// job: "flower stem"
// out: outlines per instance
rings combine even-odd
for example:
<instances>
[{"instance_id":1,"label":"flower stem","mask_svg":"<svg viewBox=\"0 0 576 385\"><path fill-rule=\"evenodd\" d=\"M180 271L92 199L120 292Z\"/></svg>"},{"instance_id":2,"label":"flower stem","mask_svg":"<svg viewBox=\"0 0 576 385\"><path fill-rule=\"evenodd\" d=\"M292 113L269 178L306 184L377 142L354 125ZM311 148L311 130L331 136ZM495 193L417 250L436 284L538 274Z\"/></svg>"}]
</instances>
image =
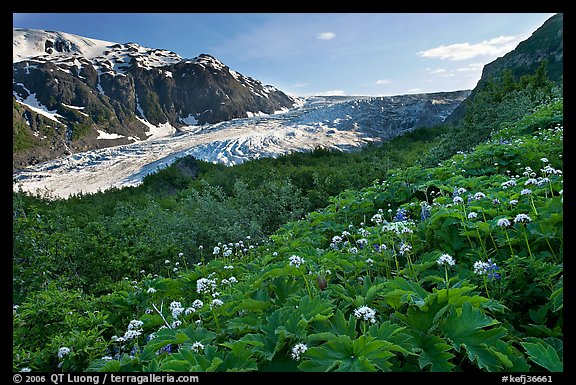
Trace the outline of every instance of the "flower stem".
<instances>
[{"instance_id":1,"label":"flower stem","mask_svg":"<svg viewBox=\"0 0 576 385\"><path fill-rule=\"evenodd\" d=\"M525 227L524 230L524 235L527 247L531 258L534 259L533 255L532 255L528 240L527 235L527 231Z\"/></svg>"},{"instance_id":2,"label":"flower stem","mask_svg":"<svg viewBox=\"0 0 576 385\"><path fill-rule=\"evenodd\" d=\"M445 274L445 278L447 293L447 300L448 302L449 290L449 283L447 270L447 266L448 265L444 264Z\"/></svg>"},{"instance_id":3,"label":"flower stem","mask_svg":"<svg viewBox=\"0 0 576 385\"><path fill-rule=\"evenodd\" d=\"M506 230L504 231L510 248L511 254L512 257L514 254L508 234L508 233Z\"/></svg>"},{"instance_id":4,"label":"flower stem","mask_svg":"<svg viewBox=\"0 0 576 385\"><path fill-rule=\"evenodd\" d=\"M308 281L307 281L306 277L299 267L298 266L298 270L304 279L307 289L308 293L310 298L312 298L311 292Z\"/></svg>"},{"instance_id":5,"label":"flower stem","mask_svg":"<svg viewBox=\"0 0 576 385\"><path fill-rule=\"evenodd\" d=\"M484 285L488 299L490 299L489 290L488 291L486 276L483 277L484 283Z\"/></svg>"}]
</instances>

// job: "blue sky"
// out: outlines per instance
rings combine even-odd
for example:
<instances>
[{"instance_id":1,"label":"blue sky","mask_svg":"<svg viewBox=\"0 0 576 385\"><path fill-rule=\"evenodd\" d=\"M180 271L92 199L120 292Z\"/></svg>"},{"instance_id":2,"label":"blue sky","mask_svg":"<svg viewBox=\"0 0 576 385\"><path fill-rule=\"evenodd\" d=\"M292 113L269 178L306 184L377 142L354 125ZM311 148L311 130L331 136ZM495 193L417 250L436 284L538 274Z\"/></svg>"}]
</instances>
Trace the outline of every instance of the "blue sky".
<instances>
[{"instance_id":1,"label":"blue sky","mask_svg":"<svg viewBox=\"0 0 576 385\"><path fill-rule=\"evenodd\" d=\"M120 43L134 42L146 47L168 49L185 58L193 58L202 53L209 53L234 70L294 95L302 96L328 94L339 95L395 95L411 93L446 91L474 88L481 75L482 66L511 50L521 41L526 39L553 14L548 13L141 13L13 13L13 27L60 31L97 39Z\"/></svg>"}]
</instances>

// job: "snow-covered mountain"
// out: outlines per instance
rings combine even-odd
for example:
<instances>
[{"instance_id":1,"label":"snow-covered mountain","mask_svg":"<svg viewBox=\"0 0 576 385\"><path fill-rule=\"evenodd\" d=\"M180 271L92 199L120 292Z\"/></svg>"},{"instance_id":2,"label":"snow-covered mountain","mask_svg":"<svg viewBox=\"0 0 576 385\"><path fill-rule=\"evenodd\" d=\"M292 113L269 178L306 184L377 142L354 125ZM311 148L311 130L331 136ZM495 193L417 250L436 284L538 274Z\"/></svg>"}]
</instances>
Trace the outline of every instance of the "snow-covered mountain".
<instances>
[{"instance_id":1,"label":"snow-covered mountain","mask_svg":"<svg viewBox=\"0 0 576 385\"><path fill-rule=\"evenodd\" d=\"M111 148L98 149L71 155L29 167L14 174L14 188L33 192L49 190L56 196L65 197L79 192L90 193L109 188L136 185L148 174L170 164L179 157L190 155L198 159L232 165L263 157L274 157L291 152L308 151L320 147L346 151L359 148L371 142L385 141L419 127L440 123L468 95L469 90L443 93L362 98L322 97L307 98L302 106L285 112L227 121L209 125L183 127L179 134L160 137Z\"/></svg>"},{"instance_id":2,"label":"snow-covered mountain","mask_svg":"<svg viewBox=\"0 0 576 385\"><path fill-rule=\"evenodd\" d=\"M120 44L78 36L69 33L15 28L13 32L14 157L13 168L20 167L56 158L62 155L145 140L162 130L166 133L177 133L182 126L209 124L238 118L284 111L294 106L298 100L285 94L274 87L234 71L212 56L203 53L192 59L186 59L171 51L143 47L135 43Z\"/></svg>"}]
</instances>

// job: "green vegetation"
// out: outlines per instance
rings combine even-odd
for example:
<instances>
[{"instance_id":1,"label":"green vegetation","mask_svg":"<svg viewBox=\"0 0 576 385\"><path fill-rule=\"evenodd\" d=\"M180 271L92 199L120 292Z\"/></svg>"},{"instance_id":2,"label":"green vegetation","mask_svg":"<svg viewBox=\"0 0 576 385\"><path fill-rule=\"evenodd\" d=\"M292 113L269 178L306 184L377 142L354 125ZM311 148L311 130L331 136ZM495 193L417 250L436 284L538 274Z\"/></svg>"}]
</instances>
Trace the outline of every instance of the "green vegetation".
<instances>
[{"instance_id":1,"label":"green vegetation","mask_svg":"<svg viewBox=\"0 0 576 385\"><path fill-rule=\"evenodd\" d=\"M229 168L200 162L198 179L186 178L174 165L146 178L141 186L56 201L22 193L13 194L13 369L40 371L482 371L526 372L563 371L563 99L552 88L538 87L539 102L522 103L528 89L538 83L536 75L523 81L505 80L478 93L495 108L513 109L501 124L487 126L475 147L447 154L447 141L457 142L462 132L449 127L419 130L387 144L348 154L323 150L256 161ZM482 127L481 115L469 115L464 123ZM427 168L423 162L434 158L435 163ZM478 113L482 107L479 103L470 113Z\"/></svg>"}]
</instances>

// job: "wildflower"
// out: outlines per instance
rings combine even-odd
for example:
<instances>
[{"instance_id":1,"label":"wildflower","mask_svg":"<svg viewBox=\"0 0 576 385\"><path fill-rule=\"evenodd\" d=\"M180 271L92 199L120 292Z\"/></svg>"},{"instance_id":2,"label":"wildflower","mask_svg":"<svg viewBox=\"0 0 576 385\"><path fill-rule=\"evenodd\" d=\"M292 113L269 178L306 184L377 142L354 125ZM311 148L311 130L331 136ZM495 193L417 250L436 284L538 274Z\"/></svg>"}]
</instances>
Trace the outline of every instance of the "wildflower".
<instances>
[{"instance_id":1,"label":"wildflower","mask_svg":"<svg viewBox=\"0 0 576 385\"><path fill-rule=\"evenodd\" d=\"M173 318L177 318L184 310L184 309L179 302L178 302L175 301L170 304L170 309L172 312L172 314Z\"/></svg>"},{"instance_id":2,"label":"wildflower","mask_svg":"<svg viewBox=\"0 0 576 385\"><path fill-rule=\"evenodd\" d=\"M421 220L424 221L430 217L430 207L427 202L422 202L421 205Z\"/></svg>"},{"instance_id":3,"label":"wildflower","mask_svg":"<svg viewBox=\"0 0 576 385\"><path fill-rule=\"evenodd\" d=\"M510 205L516 205L518 202L518 200L510 200Z\"/></svg>"},{"instance_id":4,"label":"wildflower","mask_svg":"<svg viewBox=\"0 0 576 385\"><path fill-rule=\"evenodd\" d=\"M354 316L362 320L368 321L372 323L376 323L376 321L375 317L376 313L375 310L371 309L372 308L365 306L360 307L355 310L354 311Z\"/></svg>"},{"instance_id":5,"label":"wildflower","mask_svg":"<svg viewBox=\"0 0 576 385\"><path fill-rule=\"evenodd\" d=\"M107 361L109 361L113 360L113 357L109 356L104 356L100 359Z\"/></svg>"},{"instance_id":6,"label":"wildflower","mask_svg":"<svg viewBox=\"0 0 576 385\"><path fill-rule=\"evenodd\" d=\"M491 279L501 279L500 274L495 271L500 269L490 258L487 262L478 261L474 263L474 270L475 274L482 275L487 275Z\"/></svg>"},{"instance_id":7,"label":"wildflower","mask_svg":"<svg viewBox=\"0 0 576 385\"><path fill-rule=\"evenodd\" d=\"M306 344L302 343L297 343L292 349L291 353L291 357L295 360L299 360L301 355L302 354L308 350L308 348Z\"/></svg>"},{"instance_id":8,"label":"wildflower","mask_svg":"<svg viewBox=\"0 0 576 385\"><path fill-rule=\"evenodd\" d=\"M488 263L481 261L476 261L473 266L474 270L474 273L480 275L486 274L486 272L488 268Z\"/></svg>"},{"instance_id":9,"label":"wildflower","mask_svg":"<svg viewBox=\"0 0 576 385\"><path fill-rule=\"evenodd\" d=\"M398 208L395 217L392 219L397 222L408 220L407 219L407 210L403 208Z\"/></svg>"},{"instance_id":10,"label":"wildflower","mask_svg":"<svg viewBox=\"0 0 576 385\"><path fill-rule=\"evenodd\" d=\"M229 282L232 284L236 283L239 281L233 276L229 278Z\"/></svg>"},{"instance_id":11,"label":"wildflower","mask_svg":"<svg viewBox=\"0 0 576 385\"><path fill-rule=\"evenodd\" d=\"M123 339L127 341L133 339L141 335L141 332L137 330L128 330L124 335Z\"/></svg>"},{"instance_id":12,"label":"wildflower","mask_svg":"<svg viewBox=\"0 0 576 385\"><path fill-rule=\"evenodd\" d=\"M496 205L500 204L500 200L496 198L495 197L492 201L492 204Z\"/></svg>"},{"instance_id":13,"label":"wildflower","mask_svg":"<svg viewBox=\"0 0 576 385\"><path fill-rule=\"evenodd\" d=\"M192 307L191 307L184 309L184 314L187 315L191 314L192 313L196 312L196 309Z\"/></svg>"},{"instance_id":14,"label":"wildflower","mask_svg":"<svg viewBox=\"0 0 576 385\"><path fill-rule=\"evenodd\" d=\"M222 301L218 299L214 299L213 301L212 299L211 305L211 309L215 307L219 307L223 305L223 301Z\"/></svg>"},{"instance_id":15,"label":"wildflower","mask_svg":"<svg viewBox=\"0 0 576 385\"><path fill-rule=\"evenodd\" d=\"M175 266L173 269L173 272L177 272L178 270L177 266L176 268Z\"/></svg>"},{"instance_id":16,"label":"wildflower","mask_svg":"<svg viewBox=\"0 0 576 385\"><path fill-rule=\"evenodd\" d=\"M497 225L500 227L507 227L511 225L510 221L509 220L505 218L502 218L497 221Z\"/></svg>"},{"instance_id":17,"label":"wildflower","mask_svg":"<svg viewBox=\"0 0 576 385\"><path fill-rule=\"evenodd\" d=\"M70 349L67 347L61 347L58 352L58 358L62 359L65 356L70 353Z\"/></svg>"},{"instance_id":18,"label":"wildflower","mask_svg":"<svg viewBox=\"0 0 576 385\"><path fill-rule=\"evenodd\" d=\"M213 250L213 255L216 255L220 253L221 249L220 247L216 246L215 246Z\"/></svg>"},{"instance_id":19,"label":"wildflower","mask_svg":"<svg viewBox=\"0 0 576 385\"><path fill-rule=\"evenodd\" d=\"M374 261L370 258L369 258L365 261L368 263L371 265L372 265Z\"/></svg>"},{"instance_id":20,"label":"wildflower","mask_svg":"<svg viewBox=\"0 0 576 385\"><path fill-rule=\"evenodd\" d=\"M524 214L519 214L515 217L514 222L514 223L518 223L531 222L532 220L528 215Z\"/></svg>"},{"instance_id":21,"label":"wildflower","mask_svg":"<svg viewBox=\"0 0 576 385\"><path fill-rule=\"evenodd\" d=\"M273 258L274 257L278 256L278 253L277 252L273 252L272 256L273 254Z\"/></svg>"},{"instance_id":22,"label":"wildflower","mask_svg":"<svg viewBox=\"0 0 576 385\"><path fill-rule=\"evenodd\" d=\"M380 213L376 213L370 220L378 225L380 225L383 221L382 215Z\"/></svg>"},{"instance_id":23,"label":"wildflower","mask_svg":"<svg viewBox=\"0 0 576 385\"><path fill-rule=\"evenodd\" d=\"M404 255L406 252L411 251L412 247L411 245L406 243L401 243L399 251L400 255Z\"/></svg>"},{"instance_id":24,"label":"wildflower","mask_svg":"<svg viewBox=\"0 0 576 385\"><path fill-rule=\"evenodd\" d=\"M197 341L192 344L191 349L192 350L197 353L199 353L204 349L204 345L198 341Z\"/></svg>"},{"instance_id":25,"label":"wildflower","mask_svg":"<svg viewBox=\"0 0 576 385\"><path fill-rule=\"evenodd\" d=\"M177 320L175 321L171 324L172 329L175 329L179 327L182 323L181 321Z\"/></svg>"},{"instance_id":26,"label":"wildflower","mask_svg":"<svg viewBox=\"0 0 576 385\"><path fill-rule=\"evenodd\" d=\"M544 157L540 159L543 163L547 163L550 161L546 158Z\"/></svg>"},{"instance_id":27,"label":"wildflower","mask_svg":"<svg viewBox=\"0 0 576 385\"><path fill-rule=\"evenodd\" d=\"M408 227L402 227L400 233L405 234L413 234L413 230Z\"/></svg>"},{"instance_id":28,"label":"wildflower","mask_svg":"<svg viewBox=\"0 0 576 385\"><path fill-rule=\"evenodd\" d=\"M356 247L352 247L348 249L348 253L349 252L353 254L357 254L358 253L358 249Z\"/></svg>"},{"instance_id":29,"label":"wildflower","mask_svg":"<svg viewBox=\"0 0 576 385\"><path fill-rule=\"evenodd\" d=\"M364 238L360 238L362 239L358 239L356 242L360 248L363 248L368 242L368 240Z\"/></svg>"},{"instance_id":30,"label":"wildflower","mask_svg":"<svg viewBox=\"0 0 576 385\"><path fill-rule=\"evenodd\" d=\"M203 303L201 300L197 299L194 302L193 300L192 306L194 309L198 309L202 308L204 304Z\"/></svg>"},{"instance_id":31,"label":"wildflower","mask_svg":"<svg viewBox=\"0 0 576 385\"><path fill-rule=\"evenodd\" d=\"M453 198L453 203L456 204L463 203L463 199L461 197L457 196Z\"/></svg>"},{"instance_id":32,"label":"wildflower","mask_svg":"<svg viewBox=\"0 0 576 385\"><path fill-rule=\"evenodd\" d=\"M473 219L477 217L477 213L475 212L470 212L468 215L468 219Z\"/></svg>"},{"instance_id":33,"label":"wildflower","mask_svg":"<svg viewBox=\"0 0 576 385\"><path fill-rule=\"evenodd\" d=\"M226 265L223 267L225 270L229 270L234 269L234 266L230 265Z\"/></svg>"},{"instance_id":34,"label":"wildflower","mask_svg":"<svg viewBox=\"0 0 576 385\"><path fill-rule=\"evenodd\" d=\"M481 192L476 192L478 193L474 194L474 199L479 200L485 198L486 196L485 194Z\"/></svg>"},{"instance_id":35,"label":"wildflower","mask_svg":"<svg viewBox=\"0 0 576 385\"><path fill-rule=\"evenodd\" d=\"M170 264L170 260L165 260L165 264Z\"/></svg>"},{"instance_id":36,"label":"wildflower","mask_svg":"<svg viewBox=\"0 0 576 385\"><path fill-rule=\"evenodd\" d=\"M201 294L202 293L207 293L214 290L216 287L216 281L212 279L205 278L201 278L197 280L197 292Z\"/></svg>"},{"instance_id":37,"label":"wildflower","mask_svg":"<svg viewBox=\"0 0 576 385\"><path fill-rule=\"evenodd\" d=\"M533 184L537 184L537 180L533 178L529 178L524 184L525 186L528 185Z\"/></svg>"},{"instance_id":38,"label":"wildflower","mask_svg":"<svg viewBox=\"0 0 576 385\"><path fill-rule=\"evenodd\" d=\"M21 369L20 372L31 372L31 369L29 367L25 367Z\"/></svg>"},{"instance_id":39,"label":"wildflower","mask_svg":"<svg viewBox=\"0 0 576 385\"><path fill-rule=\"evenodd\" d=\"M143 325L143 321L137 320L131 320L128 326L128 330L136 330L140 331L142 330L141 328Z\"/></svg>"},{"instance_id":40,"label":"wildflower","mask_svg":"<svg viewBox=\"0 0 576 385\"><path fill-rule=\"evenodd\" d=\"M438 265L443 265L447 264L452 266L455 265L455 260L450 255L446 254L442 254L438 259L437 261Z\"/></svg>"},{"instance_id":41,"label":"wildflower","mask_svg":"<svg viewBox=\"0 0 576 385\"><path fill-rule=\"evenodd\" d=\"M521 195L528 195L532 193L533 192L529 189L524 189L521 191Z\"/></svg>"},{"instance_id":42,"label":"wildflower","mask_svg":"<svg viewBox=\"0 0 576 385\"><path fill-rule=\"evenodd\" d=\"M293 255L289 258L290 262L289 265L292 266L296 266L294 267L299 268L301 264L305 263L305 260L299 256Z\"/></svg>"}]
</instances>

